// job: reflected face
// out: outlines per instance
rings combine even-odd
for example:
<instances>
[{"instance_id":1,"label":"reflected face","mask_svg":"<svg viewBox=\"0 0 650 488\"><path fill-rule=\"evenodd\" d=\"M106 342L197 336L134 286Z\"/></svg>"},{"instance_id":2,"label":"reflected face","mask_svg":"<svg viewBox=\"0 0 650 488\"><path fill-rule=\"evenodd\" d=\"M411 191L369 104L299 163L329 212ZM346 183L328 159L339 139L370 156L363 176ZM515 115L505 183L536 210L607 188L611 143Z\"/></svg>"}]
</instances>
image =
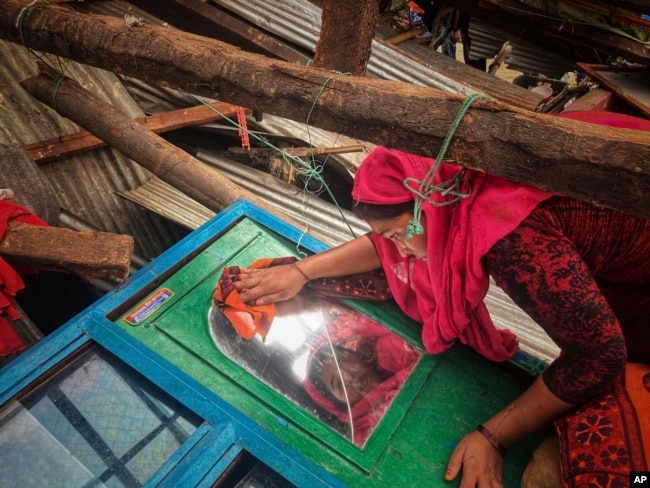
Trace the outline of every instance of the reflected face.
<instances>
[{"instance_id":1,"label":"reflected face","mask_svg":"<svg viewBox=\"0 0 650 488\"><path fill-rule=\"evenodd\" d=\"M407 239L407 226L413 217L412 213L406 212L396 217L388 219L374 219L367 221L374 232L382 236L391 240L396 246L399 252L403 257L412 256L419 259L426 259L427 255L427 242L426 219L422 218L420 222L423 228L423 234L414 234L411 239Z\"/></svg>"},{"instance_id":2,"label":"reflected face","mask_svg":"<svg viewBox=\"0 0 650 488\"><path fill-rule=\"evenodd\" d=\"M339 369L333 356L328 356L322 363L320 371L320 377L323 384L340 403L353 405L380 384L382 380L378 371L369 364L363 361L355 354L351 351L345 350L339 350L336 352Z\"/></svg>"}]
</instances>

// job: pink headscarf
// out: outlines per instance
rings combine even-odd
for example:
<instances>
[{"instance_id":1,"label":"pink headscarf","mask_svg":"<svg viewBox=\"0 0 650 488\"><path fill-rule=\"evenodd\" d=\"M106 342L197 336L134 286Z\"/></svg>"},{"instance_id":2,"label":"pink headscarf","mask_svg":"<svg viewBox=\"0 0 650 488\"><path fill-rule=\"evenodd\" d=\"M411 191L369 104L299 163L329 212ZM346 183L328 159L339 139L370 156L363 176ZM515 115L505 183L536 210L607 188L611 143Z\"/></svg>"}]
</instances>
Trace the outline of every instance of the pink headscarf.
<instances>
[{"instance_id":1,"label":"pink headscarf","mask_svg":"<svg viewBox=\"0 0 650 488\"><path fill-rule=\"evenodd\" d=\"M471 195L450 206L434 206L425 202L421 208L426 222L427 244L427 260L401 256L395 244L389 239L373 233L372 238L396 302L408 316L423 324L422 342L430 353L444 352L458 339L489 359L500 362L513 356L518 346L516 336L508 330L496 330L483 301L489 287L489 277L483 264L483 258L494 244L513 230L542 201L552 195L547 192L468 169L463 177L471 189ZM414 200L414 195L403 183L406 177L422 180L433 163L432 159L377 146L366 158L355 175L352 197L360 202L372 204L397 204ZM434 180L435 184L449 180L461 170L459 166L442 163Z\"/></svg>"}]
</instances>

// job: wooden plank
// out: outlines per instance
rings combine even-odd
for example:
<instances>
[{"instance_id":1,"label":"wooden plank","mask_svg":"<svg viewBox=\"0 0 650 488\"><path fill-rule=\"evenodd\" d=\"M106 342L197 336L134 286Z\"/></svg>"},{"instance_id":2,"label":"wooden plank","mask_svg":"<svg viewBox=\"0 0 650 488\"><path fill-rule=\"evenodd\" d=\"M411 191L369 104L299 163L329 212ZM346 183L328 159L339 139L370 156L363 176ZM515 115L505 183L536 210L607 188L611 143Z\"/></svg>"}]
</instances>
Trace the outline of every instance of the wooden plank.
<instances>
[{"instance_id":1,"label":"wooden plank","mask_svg":"<svg viewBox=\"0 0 650 488\"><path fill-rule=\"evenodd\" d=\"M198 160L185 151L165 140L142 125L133 123L132 119L108 103L86 90L74 80L44 74L21 82L21 86L43 103L55 105L57 112L84 127L111 146L141 165L160 178L214 212L218 212L238 199L244 199L284 219L292 224L299 225L293 218L270 205L250 192L237 185L217 171ZM54 101L51 95L54 91L57 95Z\"/></svg>"},{"instance_id":2,"label":"wooden plank","mask_svg":"<svg viewBox=\"0 0 650 488\"><path fill-rule=\"evenodd\" d=\"M79 275L86 279L103 279L120 283L128 277L130 261L133 253L134 241L132 236L100 232L78 231L57 227L39 226L13 221L8 224L5 234L0 241L0 253L9 264L17 267L26 266L43 270L62 271Z\"/></svg>"},{"instance_id":3,"label":"wooden plank","mask_svg":"<svg viewBox=\"0 0 650 488\"><path fill-rule=\"evenodd\" d=\"M362 145L354 145L350 146L344 146L325 148L297 147L295 148L283 148L281 152L285 152L289 155L299 157L303 157L318 156L336 154L343 154L353 152L361 152L366 148ZM247 149L239 147L232 147L227 150L234 154L253 154L266 153L277 154L277 150L270 148L253 148Z\"/></svg>"},{"instance_id":4,"label":"wooden plank","mask_svg":"<svg viewBox=\"0 0 650 488\"><path fill-rule=\"evenodd\" d=\"M236 115L237 107L228 103L216 102L208 105L202 105L135 119L140 124L155 133L162 133L178 129L212 122L225 116L229 117ZM71 156L106 146L105 142L86 131L81 131L76 133L27 145L23 147L37 164L42 164L62 158Z\"/></svg>"}]
</instances>

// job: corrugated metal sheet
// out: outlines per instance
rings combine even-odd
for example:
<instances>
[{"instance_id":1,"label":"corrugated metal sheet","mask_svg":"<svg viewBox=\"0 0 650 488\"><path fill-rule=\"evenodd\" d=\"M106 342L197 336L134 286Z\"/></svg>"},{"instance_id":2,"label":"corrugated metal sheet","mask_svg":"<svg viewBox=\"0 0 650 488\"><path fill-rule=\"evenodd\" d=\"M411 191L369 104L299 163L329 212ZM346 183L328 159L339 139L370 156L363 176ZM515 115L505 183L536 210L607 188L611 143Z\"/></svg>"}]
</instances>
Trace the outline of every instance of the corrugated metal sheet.
<instances>
[{"instance_id":1,"label":"corrugated metal sheet","mask_svg":"<svg viewBox=\"0 0 650 488\"><path fill-rule=\"evenodd\" d=\"M306 1L287 2L282 0L212 0L212 2L275 35L313 53L318 39L321 23L321 9ZM369 75L384 79L402 81L435 88L446 92L468 96L477 92L473 89L428 68L414 60L406 58L383 44L373 41L371 57L367 68Z\"/></svg>"},{"instance_id":2,"label":"corrugated metal sheet","mask_svg":"<svg viewBox=\"0 0 650 488\"><path fill-rule=\"evenodd\" d=\"M510 34L495 28L484 22L477 19L472 19L469 28L469 33L472 41L471 46L471 59L486 58L488 66L499 51L503 43L508 40L513 49L510 55L506 57L505 64L510 68L528 74L537 75L541 74L548 78L560 79L564 73L575 70L575 63L568 59L545 51L542 47L518 38Z\"/></svg>"},{"instance_id":3,"label":"corrugated metal sheet","mask_svg":"<svg viewBox=\"0 0 650 488\"><path fill-rule=\"evenodd\" d=\"M197 150L196 157L215 169L235 183L262 199L268 204L287 214L297 222L301 222L306 232L312 233L330 245L336 245L347 241L355 236L362 235L370 230L368 225L349 211L338 208L313 195L306 194L297 188L266 173L228 159L206 150ZM159 179L154 178L137 189L122 193L123 196L190 229L195 229L216 214Z\"/></svg>"}]
</instances>

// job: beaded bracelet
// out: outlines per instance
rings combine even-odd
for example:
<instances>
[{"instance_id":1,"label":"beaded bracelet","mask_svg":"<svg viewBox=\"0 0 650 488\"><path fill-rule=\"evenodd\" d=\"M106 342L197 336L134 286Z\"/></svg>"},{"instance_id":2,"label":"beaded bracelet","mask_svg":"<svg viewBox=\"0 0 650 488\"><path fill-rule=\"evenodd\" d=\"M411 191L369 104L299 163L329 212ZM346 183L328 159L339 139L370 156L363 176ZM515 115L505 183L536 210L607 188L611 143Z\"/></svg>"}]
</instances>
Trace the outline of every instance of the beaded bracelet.
<instances>
[{"instance_id":1,"label":"beaded bracelet","mask_svg":"<svg viewBox=\"0 0 650 488\"><path fill-rule=\"evenodd\" d=\"M479 433L483 435L498 452L504 457L508 452L508 448L504 445L501 442L496 436L481 424L479 424L476 429Z\"/></svg>"},{"instance_id":2,"label":"beaded bracelet","mask_svg":"<svg viewBox=\"0 0 650 488\"><path fill-rule=\"evenodd\" d=\"M311 280L310 279L304 271L298 266L297 261L295 261L290 264L305 278L305 279L308 284Z\"/></svg>"}]
</instances>

